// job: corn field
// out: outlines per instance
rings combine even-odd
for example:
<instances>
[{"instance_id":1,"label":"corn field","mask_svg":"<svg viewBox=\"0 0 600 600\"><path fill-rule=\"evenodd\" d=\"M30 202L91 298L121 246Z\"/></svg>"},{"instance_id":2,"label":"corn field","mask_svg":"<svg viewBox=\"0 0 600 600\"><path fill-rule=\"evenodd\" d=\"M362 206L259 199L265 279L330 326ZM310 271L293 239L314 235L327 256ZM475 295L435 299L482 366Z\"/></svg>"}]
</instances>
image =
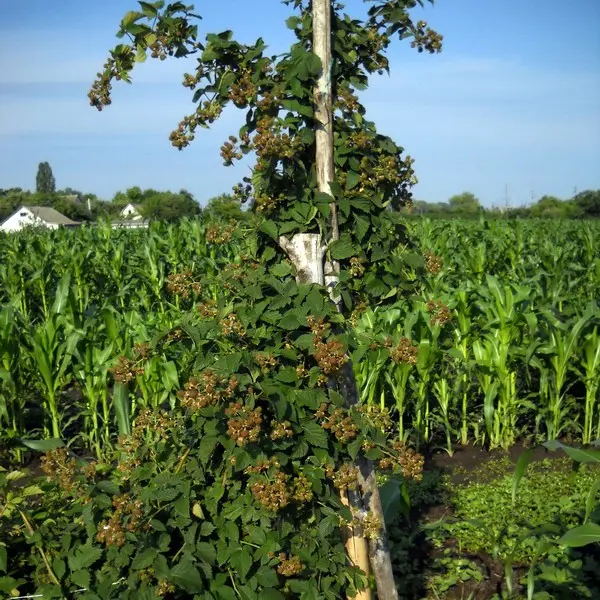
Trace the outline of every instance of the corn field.
<instances>
[{"instance_id":1,"label":"corn field","mask_svg":"<svg viewBox=\"0 0 600 600\"><path fill-rule=\"evenodd\" d=\"M517 441L571 438L587 443L600 438L600 222L520 221L467 221L419 220L408 223L423 253L429 274L425 294L382 310L366 310L357 325L357 334L364 339L363 350L354 357L364 402L393 408L400 435L422 444L436 444L451 453L456 444L480 443L492 448L508 448ZM405 345L399 360L389 362L390 349ZM371 350L369 344L391 337L387 344Z\"/></svg>"},{"instance_id":2,"label":"corn field","mask_svg":"<svg viewBox=\"0 0 600 600\"><path fill-rule=\"evenodd\" d=\"M388 407L401 437L419 445L438 446L452 452L456 445L475 443L504 449L521 440L572 438L588 443L600 437L600 246L600 222L489 221L485 222L410 220L407 224L423 256L428 276L422 293L389 307L362 312L355 326L359 345L353 357L363 403ZM21 439L34 449L49 449L52 438L61 438L102 458L121 435L128 433L137 414L143 407L175 406L177 391L194 371L203 333L191 325L190 309L226 313L227 295L222 273L234 273L254 239L252 225L211 224L201 220L185 220L177 225L154 224L147 230L113 230L107 225L74 230L32 231L0 236L0 451L21 459ZM132 394L122 380L135 380L138 393ZM117 384L112 374L120 372Z\"/></svg>"}]
</instances>

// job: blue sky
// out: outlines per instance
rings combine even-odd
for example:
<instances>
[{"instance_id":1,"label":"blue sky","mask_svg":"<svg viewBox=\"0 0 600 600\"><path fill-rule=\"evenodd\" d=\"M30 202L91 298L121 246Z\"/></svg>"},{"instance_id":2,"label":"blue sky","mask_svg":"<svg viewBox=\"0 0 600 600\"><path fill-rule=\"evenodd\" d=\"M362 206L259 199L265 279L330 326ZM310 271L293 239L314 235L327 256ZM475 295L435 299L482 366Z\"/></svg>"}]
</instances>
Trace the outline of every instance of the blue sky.
<instances>
[{"instance_id":1,"label":"blue sky","mask_svg":"<svg viewBox=\"0 0 600 600\"><path fill-rule=\"evenodd\" d=\"M418 181L414 197L432 202L445 201L453 194L472 190L485 205L504 204L506 188L511 205L524 204L545 194L568 198L576 190L600 189L600 0L441 0L416 13L445 36L442 55L421 55L398 41L390 52L391 74L376 78L362 99L380 131L393 137L414 158ZM50 161L59 188L69 186L109 199L119 190L136 185L161 189L189 189L201 203L228 190L249 170L247 164L224 168L218 149L227 136L238 131L240 113L230 110L213 130L200 132L194 144L181 153L170 146L168 135L184 114L192 112L191 94L180 85L181 75L190 68L177 61L148 61L135 73L134 85L119 84L114 89L113 104L100 113L89 106L86 95L95 74L103 65L123 13L137 7L135 0L0 0L0 188L17 187L33 189L38 162ZM285 50L291 38L283 23L290 10L278 0L222 0L211 2L196 1L196 9L202 14L201 33L232 28L240 42L263 36L274 52ZM366 6L359 0L346 1L349 14L361 14Z\"/></svg>"}]
</instances>

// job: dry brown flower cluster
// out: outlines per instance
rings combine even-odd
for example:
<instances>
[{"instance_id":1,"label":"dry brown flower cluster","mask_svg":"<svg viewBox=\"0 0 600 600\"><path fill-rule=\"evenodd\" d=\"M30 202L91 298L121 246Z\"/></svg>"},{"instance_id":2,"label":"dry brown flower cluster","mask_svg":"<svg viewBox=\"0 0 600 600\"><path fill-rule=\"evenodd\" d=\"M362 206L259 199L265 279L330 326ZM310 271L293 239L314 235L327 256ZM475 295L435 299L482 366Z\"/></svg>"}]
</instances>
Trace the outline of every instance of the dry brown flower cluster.
<instances>
[{"instance_id":1,"label":"dry brown flower cluster","mask_svg":"<svg viewBox=\"0 0 600 600\"><path fill-rule=\"evenodd\" d=\"M239 381L235 375L228 380L218 375L211 369L205 369L200 375L191 378L184 386L184 390L179 391L178 395L184 408L195 410L218 404L223 399L231 399L239 387Z\"/></svg>"},{"instance_id":2,"label":"dry brown flower cluster","mask_svg":"<svg viewBox=\"0 0 600 600\"><path fill-rule=\"evenodd\" d=\"M234 160L239 160L243 157L243 153L237 148L238 140L234 135L229 136L228 140L221 145L220 154L223 159L225 166L229 166L233 164Z\"/></svg>"},{"instance_id":3,"label":"dry brown flower cluster","mask_svg":"<svg viewBox=\"0 0 600 600\"><path fill-rule=\"evenodd\" d=\"M291 427L291 423L288 421L283 421L281 422L273 420L271 424L272 429L269 437L273 441L284 438L288 438L293 436L293 431Z\"/></svg>"},{"instance_id":4,"label":"dry brown flower cluster","mask_svg":"<svg viewBox=\"0 0 600 600\"><path fill-rule=\"evenodd\" d=\"M360 523L364 537L368 539L377 539L381 536L382 528L382 524L381 519L377 515L372 512L368 512L360 521Z\"/></svg>"},{"instance_id":5,"label":"dry brown flower cluster","mask_svg":"<svg viewBox=\"0 0 600 600\"><path fill-rule=\"evenodd\" d=\"M151 351L151 346L147 343L136 343L133 348L133 352L136 359L145 359L150 357Z\"/></svg>"},{"instance_id":6,"label":"dry brown flower cluster","mask_svg":"<svg viewBox=\"0 0 600 600\"><path fill-rule=\"evenodd\" d=\"M337 373L348 360L345 347L341 340L335 337L326 342L322 339L329 331L330 325L319 319L310 316L306 319L313 334L313 345L314 349L313 356L319 367L325 375L331 375Z\"/></svg>"},{"instance_id":7,"label":"dry brown flower cluster","mask_svg":"<svg viewBox=\"0 0 600 600\"><path fill-rule=\"evenodd\" d=\"M206 234L206 239L207 243L218 244L223 244L229 242L236 228L236 224L233 220L226 227L221 225L211 225L207 227Z\"/></svg>"},{"instance_id":8,"label":"dry brown flower cluster","mask_svg":"<svg viewBox=\"0 0 600 600\"><path fill-rule=\"evenodd\" d=\"M99 523L96 536L96 540L100 543L104 543L107 547L114 546L121 547L125 544L127 532L135 532L139 530L144 516L143 507L143 503L139 500L133 499L130 494L121 494L113 497L112 504L114 509L109 518Z\"/></svg>"},{"instance_id":9,"label":"dry brown flower cluster","mask_svg":"<svg viewBox=\"0 0 600 600\"><path fill-rule=\"evenodd\" d=\"M411 47L417 49L420 54L426 49L429 53L440 53L442 49L443 36L428 27L426 21L421 20L416 23L416 31L413 31L414 40L411 43Z\"/></svg>"},{"instance_id":10,"label":"dry brown flower cluster","mask_svg":"<svg viewBox=\"0 0 600 600\"><path fill-rule=\"evenodd\" d=\"M360 277L365 273L365 268L363 264L361 259L357 257L351 257L350 262L350 270L349 268L350 274L354 277Z\"/></svg>"},{"instance_id":11,"label":"dry brown flower cluster","mask_svg":"<svg viewBox=\"0 0 600 600\"><path fill-rule=\"evenodd\" d=\"M250 488L253 495L258 502L268 510L273 512L277 512L288 505L292 498L288 483L289 479L288 475L278 470L271 480L264 479L251 484Z\"/></svg>"},{"instance_id":12,"label":"dry brown flower cluster","mask_svg":"<svg viewBox=\"0 0 600 600\"><path fill-rule=\"evenodd\" d=\"M337 89L336 100L333 108L346 113L354 113L359 107L359 103L358 98L349 87L342 86Z\"/></svg>"},{"instance_id":13,"label":"dry brown flower cluster","mask_svg":"<svg viewBox=\"0 0 600 600\"><path fill-rule=\"evenodd\" d=\"M427 272L434 275L438 274L442 270L443 266L443 259L439 256L430 251L426 251L424 254L425 267Z\"/></svg>"},{"instance_id":14,"label":"dry brown flower cluster","mask_svg":"<svg viewBox=\"0 0 600 600\"><path fill-rule=\"evenodd\" d=\"M241 447L245 446L249 443L253 443L258 441L261 431L261 427L263 420L261 406L251 409L243 405L240 402L231 403L224 413L229 417L227 424L227 434L237 445Z\"/></svg>"},{"instance_id":15,"label":"dry brown flower cluster","mask_svg":"<svg viewBox=\"0 0 600 600\"><path fill-rule=\"evenodd\" d=\"M376 428L384 432L388 432L392 430L395 425L390 415L390 409L375 404L371 406L366 406L360 405L355 408L356 411L360 413Z\"/></svg>"},{"instance_id":16,"label":"dry brown flower cluster","mask_svg":"<svg viewBox=\"0 0 600 600\"><path fill-rule=\"evenodd\" d=\"M334 486L341 491L345 491L356 486L359 472L357 466L346 463L341 465L337 471L332 466L326 467L326 473L333 481Z\"/></svg>"},{"instance_id":17,"label":"dry brown flower cluster","mask_svg":"<svg viewBox=\"0 0 600 600\"><path fill-rule=\"evenodd\" d=\"M113 366L109 370L115 381L125 384L128 383L136 377L144 374L144 367L140 365L140 361L130 359L125 356L120 356L118 359L118 364Z\"/></svg>"},{"instance_id":18,"label":"dry brown flower cluster","mask_svg":"<svg viewBox=\"0 0 600 600\"><path fill-rule=\"evenodd\" d=\"M399 468L404 477L414 479L418 481L422 479L424 460L423 456L419 454L410 448L402 441L396 441L392 447L395 452L379 460L379 468L384 469Z\"/></svg>"},{"instance_id":19,"label":"dry brown flower cluster","mask_svg":"<svg viewBox=\"0 0 600 600\"><path fill-rule=\"evenodd\" d=\"M452 319L452 314L448 306L441 301L435 301L431 300L427 302L426 307L428 312L432 313L431 319L431 323L435 326L436 325L442 326L451 321Z\"/></svg>"},{"instance_id":20,"label":"dry brown flower cluster","mask_svg":"<svg viewBox=\"0 0 600 600\"><path fill-rule=\"evenodd\" d=\"M216 306L216 302L211 299L206 301L199 304L196 308L203 318L212 319L216 317L218 313Z\"/></svg>"},{"instance_id":21,"label":"dry brown flower cluster","mask_svg":"<svg viewBox=\"0 0 600 600\"><path fill-rule=\"evenodd\" d=\"M168 276L166 286L168 291L173 294L180 296L184 298L189 298L191 294L200 295L202 291L200 283L194 280L193 273L188 270L181 273L175 273Z\"/></svg>"},{"instance_id":22,"label":"dry brown flower cluster","mask_svg":"<svg viewBox=\"0 0 600 600\"><path fill-rule=\"evenodd\" d=\"M41 468L48 480L52 481L63 491L70 496L77 497L87 502L84 483L77 476L82 475L87 479L93 480L96 475L95 467L94 463L89 463L81 468L75 459L69 456L68 451L64 448L58 448L47 452L41 458Z\"/></svg>"},{"instance_id":23,"label":"dry brown flower cluster","mask_svg":"<svg viewBox=\"0 0 600 600\"><path fill-rule=\"evenodd\" d=\"M236 335L242 337L246 334L243 326L238 316L234 313L230 313L221 320L220 325L220 329L222 334L226 336L229 335Z\"/></svg>"},{"instance_id":24,"label":"dry brown flower cluster","mask_svg":"<svg viewBox=\"0 0 600 600\"><path fill-rule=\"evenodd\" d=\"M246 107L251 100L257 95L257 88L252 79L252 72L248 69L243 69L237 79L231 86L229 92L229 99L231 100L240 108Z\"/></svg>"},{"instance_id":25,"label":"dry brown flower cluster","mask_svg":"<svg viewBox=\"0 0 600 600\"><path fill-rule=\"evenodd\" d=\"M398 344L390 350L390 356L393 362L415 365L417 361L418 349L418 345L412 341L405 337L403 337Z\"/></svg>"},{"instance_id":26,"label":"dry brown flower cluster","mask_svg":"<svg viewBox=\"0 0 600 600\"><path fill-rule=\"evenodd\" d=\"M253 465L249 466L244 469L244 474L257 474L266 472L272 467L279 468L280 466L279 460L273 457L269 459L260 459Z\"/></svg>"},{"instance_id":27,"label":"dry brown flower cluster","mask_svg":"<svg viewBox=\"0 0 600 600\"><path fill-rule=\"evenodd\" d=\"M341 444L346 444L357 437L358 432L358 428L354 422L348 410L338 407L328 414L328 405L323 402L316 414L317 418L321 418L321 427L326 430L330 430Z\"/></svg>"},{"instance_id":28,"label":"dry brown flower cluster","mask_svg":"<svg viewBox=\"0 0 600 600\"><path fill-rule=\"evenodd\" d=\"M288 558L286 553L280 553L278 556L280 563L277 568L277 572L281 575L285 577L292 577L298 574L302 571L304 567L299 558L299 557L293 555Z\"/></svg>"},{"instance_id":29,"label":"dry brown flower cluster","mask_svg":"<svg viewBox=\"0 0 600 600\"><path fill-rule=\"evenodd\" d=\"M159 440L166 441L181 425L180 421L165 411L155 411L149 408L143 408L136 417L130 435L120 436L118 445L119 455L119 463L117 468L124 480L129 478L132 470L141 465L141 458L138 452L151 437L150 449L154 447L154 443Z\"/></svg>"},{"instance_id":30,"label":"dry brown flower cluster","mask_svg":"<svg viewBox=\"0 0 600 600\"><path fill-rule=\"evenodd\" d=\"M253 356L255 362L260 367L263 372L270 372L278 363L278 359L269 353L261 352L256 352Z\"/></svg>"}]
</instances>

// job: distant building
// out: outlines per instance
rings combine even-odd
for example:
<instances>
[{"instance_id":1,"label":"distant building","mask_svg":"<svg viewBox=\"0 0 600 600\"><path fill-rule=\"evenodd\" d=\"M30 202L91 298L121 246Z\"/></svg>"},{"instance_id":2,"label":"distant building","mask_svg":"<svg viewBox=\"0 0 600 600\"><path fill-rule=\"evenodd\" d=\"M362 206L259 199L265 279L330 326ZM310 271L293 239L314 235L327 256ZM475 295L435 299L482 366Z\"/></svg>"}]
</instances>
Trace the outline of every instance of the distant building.
<instances>
[{"instance_id":1,"label":"distant building","mask_svg":"<svg viewBox=\"0 0 600 600\"><path fill-rule=\"evenodd\" d=\"M79 222L73 221L61 213L50 207L30 206L21 206L18 210L5 220L0 226L0 231L11 232L19 231L27 227L45 227L51 229L57 229L60 227L71 227L80 226Z\"/></svg>"},{"instance_id":2,"label":"distant building","mask_svg":"<svg viewBox=\"0 0 600 600\"><path fill-rule=\"evenodd\" d=\"M120 216L124 219L133 220L133 221L138 220L142 220L143 218L141 211L141 205L139 204L128 203L120 212Z\"/></svg>"}]
</instances>

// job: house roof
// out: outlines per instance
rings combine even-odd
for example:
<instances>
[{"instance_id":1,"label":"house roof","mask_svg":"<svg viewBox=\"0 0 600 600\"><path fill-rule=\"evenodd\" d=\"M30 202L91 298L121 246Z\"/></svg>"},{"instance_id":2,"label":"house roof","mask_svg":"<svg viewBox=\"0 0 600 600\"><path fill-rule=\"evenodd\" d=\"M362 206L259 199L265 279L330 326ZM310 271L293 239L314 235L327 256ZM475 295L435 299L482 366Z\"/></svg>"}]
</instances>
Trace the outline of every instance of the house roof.
<instances>
[{"instance_id":1,"label":"house roof","mask_svg":"<svg viewBox=\"0 0 600 600\"><path fill-rule=\"evenodd\" d=\"M70 219L53 208L42 206L22 206L32 212L35 217L49 223L61 225L78 225L79 223Z\"/></svg>"}]
</instances>

